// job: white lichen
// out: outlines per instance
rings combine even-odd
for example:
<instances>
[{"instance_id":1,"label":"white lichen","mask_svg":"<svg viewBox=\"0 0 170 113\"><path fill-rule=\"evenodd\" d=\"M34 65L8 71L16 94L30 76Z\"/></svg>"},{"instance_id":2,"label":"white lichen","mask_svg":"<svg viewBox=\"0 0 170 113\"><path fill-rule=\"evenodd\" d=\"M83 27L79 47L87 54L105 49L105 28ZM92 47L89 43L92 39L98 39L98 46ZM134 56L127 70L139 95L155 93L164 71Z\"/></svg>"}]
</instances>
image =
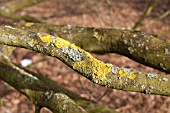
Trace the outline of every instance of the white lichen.
<instances>
[{"instance_id":1,"label":"white lichen","mask_svg":"<svg viewBox=\"0 0 170 113\"><path fill-rule=\"evenodd\" d=\"M114 66L112 66L112 70L111 70L113 74L117 74L119 69L118 67Z\"/></svg>"},{"instance_id":2,"label":"white lichen","mask_svg":"<svg viewBox=\"0 0 170 113\"><path fill-rule=\"evenodd\" d=\"M54 93L53 91L49 91L51 92L46 92L45 95L46 95L48 100L52 98Z\"/></svg>"},{"instance_id":3,"label":"white lichen","mask_svg":"<svg viewBox=\"0 0 170 113\"><path fill-rule=\"evenodd\" d=\"M159 81L162 81L167 82L168 80L168 78L167 78L163 77L165 78L160 78Z\"/></svg>"},{"instance_id":4,"label":"white lichen","mask_svg":"<svg viewBox=\"0 0 170 113\"><path fill-rule=\"evenodd\" d=\"M170 52L166 47L165 49L165 55L169 55L170 53Z\"/></svg>"},{"instance_id":5,"label":"white lichen","mask_svg":"<svg viewBox=\"0 0 170 113\"><path fill-rule=\"evenodd\" d=\"M28 41L27 44L31 47L35 46L33 45L35 44L30 41Z\"/></svg>"},{"instance_id":6,"label":"white lichen","mask_svg":"<svg viewBox=\"0 0 170 113\"><path fill-rule=\"evenodd\" d=\"M145 89L146 88L144 84L140 86L142 87L140 88Z\"/></svg>"},{"instance_id":7,"label":"white lichen","mask_svg":"<svg viewBox=\"0 0 170 113\"><path fill-rule=\"evenodd\" d=\"M156 79L158 77L157 74L148 73L147 72L146 77L150 79L152 78Z\"/></svg>"},{"instance_id":8,"label":"white lichen","mask_svg":"<svg viewBox=\"0 0 170 113\"><path fill-rule=\"evenodd\" d=\"M85 28L80 28L78 31L79 33L84 31Z\"/></svg>"},{"instance_id":9,"label":"white lichen","mask_svg":"<svg viewBox=\"0 0 170 113\"><path fill-rule=\"evenodd\" d=\"M5 25L6 28L15 29L17 29L13 27L8 25Z\"/></svg>"},{"instance_id":10,"label":"white lichen","mask_svg":"<svg viewBox=\"0 0 170 113\"><path fill-rule=\"evenodd\" d=\"M150 49L146 46L145 45L145 50L149 50Z\"/></svg>"},{"instance_id":11,"label":"white lichen","mask_svg":"<svg viewBox=\"0 0 170 113\"><path fill-rule=\"evenodd\" d=\"M9 37L11 40L15 40L17 38L15 36L11 35L9 35Z\"/></svg>"},{"instance_id":12,"label":"white lichen","mask_svg":"<svg viewBox=\"0 0 170 113\"><path fill-rule=\"evenodd\" d=\"M66 56L76 62L82 61L84 59L84 55L81 55L83 54L78 51L78 50L70 48L71 47L65 46L67 47L60 48L60 51L65 54L68 55Z\"/></svg>"},{"instance_id":13,"label":"white lichen","mask_svg":"<svg viewBox=\"0 0 170 113\"><path fill-rule=\"evenodd\" d=\"M123 40L124 44L128 44L128 41L127 40Z\"/></svg>"}]
</instances>

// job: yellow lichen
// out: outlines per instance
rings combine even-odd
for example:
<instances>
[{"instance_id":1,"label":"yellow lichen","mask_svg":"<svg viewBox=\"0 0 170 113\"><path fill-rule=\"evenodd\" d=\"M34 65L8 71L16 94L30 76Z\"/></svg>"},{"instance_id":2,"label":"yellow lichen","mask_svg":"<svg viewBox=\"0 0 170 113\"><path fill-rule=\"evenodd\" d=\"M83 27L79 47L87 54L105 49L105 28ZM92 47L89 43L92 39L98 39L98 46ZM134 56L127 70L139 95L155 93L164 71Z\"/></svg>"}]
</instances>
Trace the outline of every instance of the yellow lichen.
<instances>
[{"instance_id":1,"label":"yellow lichen","mask_svg":"<svg viewBox=\"0 0 170 113\"><path fill-rule=\"evenodd\" d=\"M85 74L93 77L92 78L92 79L97 82L100 81L104 83L108 82L107 81L107 77L106 76L110 71L111 73L112 67L111 69L111 64L106 64L92 57L89 53L85 52L86 56L87 57L83 60L79 62L74 62L74 66L73 64L74 69L79 70L80 70Z\"/></svg>"},{"instance_id":2,"label":"yellow lichen","mask_svg":"<svg viewBox=\"0 0 170 113\"><path fill-rule=\"evenodd\" d=\"M118 73L120 76L121 77L127 77L129 79L134 80L135 79L137 75L135 73L131 72L126 72L123 70L121 68L118 72Z\"/></svg>"},{"instance_id":3,"label":"yellow lichen","mask_svg":"<svg viewBox=\"0 0 170 113\"><path fill-rule=\"evenodd\" d=\"M94 32L94 35L93 36L99 41L104 41L107 36L105 32L104 36L100 35L99 34L98 32Z\"/></svg>"},{"instance_id":4,"label":"yellow lichen","mask_svg":"<svg viewBox=\"0 0 170 113\"><path fill-rule=\"evenodd\" d=\"M81 53L82 51L78 46L74 46L76 45L70 43L70 42L58 37L55 43L55 45L57 48L61 48L66 47L66 46L72 48L70 49L75 49L80 51Z\"/></svg>"},{"instance_id":5,"label":"yellow lichen","mask_svg":"<svg viewBox=\"0 0 170 113\"><path fill-rule=\"evenodd\" d=\"M38 37L42 40L41 41L49 43L52 42L51 36L49 35L45 35L47 36L40 36Z\"/></svg>"},{"instance_id":6,"label":"yellow lichen","mask_svg":"<svg viewBox=\"0 0 170 113\"><path fill-rule=\"evenodd\" d=\"M24 25L27 27L29 27L35 24L33 23L29 22Z\"/></svg>"},{"instance_id":7,"label":"yellow lichen","mask_svg":"<svg viewBox=\"0 0 170 113\"><path fill-rule=\"evenodd\" d=\"M130 80L134 80L135 79L137 75L135 73L131 72L132 73L128 74L127 78L132 79Z\"/></svg>"},{"instance_id":8,"label":"yellow lichen","mask_svg":"<svg viewBox=\"0 0 170 113\"><path fill-rule=\"evenodd\" d=\"M84 51L80 49L80 48L61 38L57 38L55 44L55 45L57 48L70 47L70 49L75 49L79 51L81 53L85 55L85 58L81 61L77 62L73 62L73 67L74 69L79 71L80 72L81 72L87 76L93 79L94 81L94 82L98 83L99 81L103 83L106 83L107 82L107 78L106 76L110 71L111 73L112 67L112 65L110 64L106 64L92 57L92 55L87 52Z\"/></svg>"},{"instance_id":9,"label":"yellow lichen","mask_svg":"<svg viewBox=\"0 0 170 113\"><path fill-rule=\"evenodd\" d=\"M124 70L120 69L118 72L118 74L122 77L126 76L127 74Z\"/></svg>"},{"instance_id":10,"label":"yellow lichen","mask_svg":"<svg viewBox=\"0 0 170 113\"><path fill-rule=\"evenodd\" d=\"M97 33L99 32L94 32L94 35L93 35L99 42L101 40L101 36Z\"/></svg>"},{"instance_id":11,"label":"yellow lichen","mask_svg":"<svg viewBox=\"0 0 170 113\"><path fill-rule=\"evenodd\" d=\"M71 44L71 43L63 39L58 37L55 43L55 46L58 48L67 47L65 46L70 46Z\"/></svg>"}]
</instances>

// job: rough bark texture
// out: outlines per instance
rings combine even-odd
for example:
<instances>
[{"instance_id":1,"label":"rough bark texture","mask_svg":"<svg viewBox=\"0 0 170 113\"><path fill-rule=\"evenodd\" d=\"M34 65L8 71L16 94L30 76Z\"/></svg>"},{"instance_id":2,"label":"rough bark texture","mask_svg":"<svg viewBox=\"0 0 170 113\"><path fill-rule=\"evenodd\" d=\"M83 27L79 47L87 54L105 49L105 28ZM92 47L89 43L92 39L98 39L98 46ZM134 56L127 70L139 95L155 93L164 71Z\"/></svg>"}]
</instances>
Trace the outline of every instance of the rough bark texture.
<instances>
[{"instance_id":1,"label":"rough bark texture","mask_svg":"<svg viewBox=\"0 0 170 113\"><path fill-rule=\"evenodd\" d=\"M38 32L33 32L28 30L24 30L16 28L9 26L2 26L0 29L0 43L9 45L14 46L25 47L23 48L31 49L38 52L58 58L70 67L90 80L95 83L106 87L124 90L140 92L148 94L170 95L170 76L165 75L161 74L154 74L136 71L136 70L124 68L119 68L111 64L106 64L92 57L89 53L65 40L56 36L50 35L46 33ZM105 29L100 29L88 28L81 31L82 34L86 33L94 37L91 39L98 40L104 40L102 46L99 46L95 49L99 50L103 46L105 51L120 50L120 52L125 52L131 55L131 54L139 56L144 54L146 58L150 59L156 62L153 57L159 56L166 59L163 63L169 62L169 51L168 53L169 48L168 43L165 42L156 38L151 35L147 35L143 33L134 31L125 30ZM67 27L67 33L72 26L76 31L83 28L81 28L68 25L62 27ZM27 23L25 27L28 27L34 25L33 23ZM116 37L114 37L115 40L112 39L112 35ZM128 48L128 52L124 51ZM138 40L140 45L137 44ZM90 44L89 40L87 44ZM62 28L60 29L64 32ZM155 43L157 44L155 48ZM87 37L84 41L86 41ZM159 62L159 58L157 62ZM72 33L69 34L72 35Z\"/></svg>"},{"instance_id":2,"label":"rough bark texture","mask_svg":"<svg viewBox=\"0 0 170 113\"><path fill-rule=\"evenodd\" d=\"M63 38L86 50L87 51L89 51L101 54L108 53L117 53L128 57L138 62L143 64L154 68L167 73L170 73L170 64L169 66L170 58L170 42L169 40L165 41L160 39L157 37L153 35L146 34L143 32L139 31L135 31L124 29L118 29L112 28L114 29L96 28L87 28L69 25L61 25L57 26L44 24L26 23L16 23L18 24L14 24L14 27L20 28L27 31L38 32L48 33L49 34Z\"/></svg>"},{"instance_id":3,"label":"rough bark texture","mask_svg":"<svg viewBox=\"0 0 170 113\"><path fill-rule=\"evenodd\" d=\"M25 95L33 102L36 107L37 113L42 107L46 107L48 108L55 113L83 113L86 111L85 110L90 113L92 112L97 113L116 113L115 111L105 107L98 105L83 98L78 95L71 92L65 89L61 86L47 78L43 76L34 74L18 67L10 62L7 56L5 55L7 52L2 50L1 52L0 50L0 67L1 71L0 75L0 79L3 80ZM1 45L2 49L8 50L4 48L12 49L10 50L14 49L12 48L7 46L3 46ZM10 53L9 51L8 54Z\"/></svg>"}]
</instances>

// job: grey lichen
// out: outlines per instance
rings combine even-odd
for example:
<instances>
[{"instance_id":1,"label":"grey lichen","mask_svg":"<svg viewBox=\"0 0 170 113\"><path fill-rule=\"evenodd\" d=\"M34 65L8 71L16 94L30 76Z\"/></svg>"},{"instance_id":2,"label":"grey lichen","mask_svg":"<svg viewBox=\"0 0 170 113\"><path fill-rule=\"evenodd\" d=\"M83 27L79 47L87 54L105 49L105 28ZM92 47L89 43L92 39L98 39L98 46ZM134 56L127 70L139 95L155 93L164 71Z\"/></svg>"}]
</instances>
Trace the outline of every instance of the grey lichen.
<instances>
[{"instance_id":1,"label":"grey lichen","mask_svg":"<svg viewBox=\"0 0 170 113\"><path fill-rule=\"evenodd\" d=\"M141 84L141 88L144 89L147 87L143 84L142 86Z\"/></svg>"},{"instance_id":2,"label":"grey lichen","mask_svg":"<svg viewBox=\"0 0 170 113\"><path fill-rule=\"evenodd\" d=\"M168 78L167 78L163 77L165 78L160 78L159 81L162 81L167 82L168 80Z\"/></svg>"},{"instance_id":3,"label":"grey lichen","mask_svg":"<svg viewBox=\"0 0 170 113\"><path fill-rule=\"evenodd\" d=\"M130 68L121 68L122 70L128 73L129 73L134 70Z\"/></svg>"},{"instance_id":4,"label":"grey lichen","mask_svg":"<svg viewBox=\"0 0 170 113\"><path fill-rule=\"evenodd\" d=\"M119 69L118 67L114 66L112 66L112 70L111 70L113 74L117 74Z\"/></svg>"},{"instance_id":5,"label":"grey lichen","mask_svg":"<svg viewBox=\"0 0 170 113\"><path fill-rule=\"evenodd\" d=\"M165 49L165 55L169 55L170 53L168 49L166 47Z\"/></svg>"},{"instance_id":6,"label":"grey lichen","mask_svg":"<svg viewBox=\"0 0 170 113\"><path fill-rule=\"evenodd\" d=\"M27 43L30 47L34 47L34 43L33 43L30 41L27 42Z\"/></svg>"},{"instance_id":7,"label":"grey lichen","mask_svg":"<svg viewBox=\"0 0 170 113\"><path fill-rule=\"evenodd\" d=\"M71 59L76 62L78 62L82 61L85 57L85 55L84 55L77 50L76 49L72 49L66 46L67 47L60 48L60 51L65 54Z\"/></svg>"},{"instance_id":8,"label":"grey lichen","mask_svg":"<svg viewBox=\"0 0 170 113\"><path fill-rule=\"evenodd\" d=\"M148 73L147 72L146 77L150 79L152 78L156 79L158 77L157 74Z\"/></svg>"},{"instance_id":9,"label":"grey lichen","mask_svg":"<svg viewBox=\"0 0 170 113\"><path fill-rule=\"evenodd\" d=\"M53 91L49 91L51 92L46 92L45 94L47 97L47 99L51 99L54 93Z\"/></svg>"}]
</instances>

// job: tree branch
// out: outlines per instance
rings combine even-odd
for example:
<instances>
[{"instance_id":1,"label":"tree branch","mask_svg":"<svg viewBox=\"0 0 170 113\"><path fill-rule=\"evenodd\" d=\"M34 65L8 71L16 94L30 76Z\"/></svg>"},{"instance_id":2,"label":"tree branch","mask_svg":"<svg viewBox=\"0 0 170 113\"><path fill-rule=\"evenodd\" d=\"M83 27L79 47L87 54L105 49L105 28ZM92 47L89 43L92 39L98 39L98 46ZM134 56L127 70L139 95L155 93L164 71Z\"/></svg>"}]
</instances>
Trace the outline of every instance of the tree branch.
<instances>
[{"instance_id":1,"label":"tree branch","mask_svg":"<svg viewBox=\"0 0 170 113\"><path fill-rule=\"evenodd\" d=\"M149 66L164 72L169 73L170 73L170 64L169 66L170 58L170 50L169 41L164 41L160 39L153 35L145 34L144 32L128 30L126 29L118 29L92 28L88 28L75 26L67 25L59 25L57 26L44 24L26 23L18 23L13 26L27 31L40 32L47 33L52 35L61 37L78 46L88 51L101 54L108 53L117 53L128 57L134 60L147 66Z\"/></svg>"},{"instance_id":2,"label":"tree branch","mask_svg":"<svg viewBox=\"0 0 170 113\"><path fill-rule=\"evenodd\" d=\"M2 5L0 5L0 14L1 16L13 19L19 20L23 20L35 22L40 22L40 21L32 17L28 16L22 16L21 14L17 14L18 11L26 7L28 7L39 3L45 0L13 0L15 1L8 2Z\"/></svg>"},{"instance_id":3,"label":"tree branch","mask_svg":"<svg viewBox=\"0 0 170 113\"><path fill-rule=\"evenodd\" d=\"M46 77L34 74L18 67L10 62L7 56L4 55L4 53L0 52L0 70L1 68L0 78L22 93L24 94L33 102L36 107L36 111L34 112L39 112L42 107L46 107L48 108L55 113L85 113L85 109L87 112L102 113L107 113L105 112L112 113L116 113L115 111L97 104L89 101L84 98L80 97L80 96L69 91L64 88ZM3 48L7 48L9 46L3 46ZM97 111L97 109L101 108L99 109L102 111ZM95 107L96 109L94 109L94 105ZM79 107L82 106L83 108Z\"/></svg>"},{"instance_id":4,"label":"tree branch","mask_svg":"<svg viewBox=\"0 0 170 113\"><path fill-rule=\"evenodd\" d=\"M119 68L110 64L106 64L92 57L89 53L65 40L56 36L50 35L45 33L39 32L38 33L29 31L23 30L9 26L2 26L0 29L0 43L8 45L22 47L36 51L48 55L58 58L70 67L90 80L95 83L106 87L130 91L140 92L148 94L170 95L170 76L165 75L161 74L155 74L140 72L136 70L124 68ZM169 58L168 51L161 50L165 48L169 50L170 48L167 43L160 40L150 35L142 34L140 32L136 32L134 37L134 31L109 29L105 30L105 33L102 33L103 29L98 29L90 28L87 32L94 32L93 37L98 40L102 40L101 35L105 36L104 34L108 33L109 30L112 33L117 33L115 39L120 46L122 41L124 45L125 44L135 48L131 48L129 51L133 53L139 54L141 47L147 50L149 55L152 54L158 54L162 57L167 59L166 62L168 62ZM139 49L134 47L139 44L135 42L137 41L146 42L141 45ZM123 41L116 38L120 36ZM124 42L131 39L133 40L129 42ZM125 34L130 37L121 36ZM108 48L107 44L102 46ZM68 30L72 26L67 26ZM138 36L141 40L136 40ZM156 41L157 43L156 48L155 45ZM125 47L118 47L121 48L127 48ZM108 38L107 39L109 41L111 40ZM146 40L141 41L145 38ZM115 47L113 44L113 49ZM145 41L149 40L150 42ZM110 41L114 42L114 40Z\"/></svg>"},{"instance_id":5,"label":"tree branch","mask_svg":"<svg viewBox=\"0 0 170 113\"><path fill-rule=\"evenodd\" d=\"M150 0L150 4L147 9L143 14L138 20L135 24L133 28L132 27L133 30L137 29L137 28L146 17L147 16L151 13L152 10L159 0Z\"/></svg>"}]
</instances>

